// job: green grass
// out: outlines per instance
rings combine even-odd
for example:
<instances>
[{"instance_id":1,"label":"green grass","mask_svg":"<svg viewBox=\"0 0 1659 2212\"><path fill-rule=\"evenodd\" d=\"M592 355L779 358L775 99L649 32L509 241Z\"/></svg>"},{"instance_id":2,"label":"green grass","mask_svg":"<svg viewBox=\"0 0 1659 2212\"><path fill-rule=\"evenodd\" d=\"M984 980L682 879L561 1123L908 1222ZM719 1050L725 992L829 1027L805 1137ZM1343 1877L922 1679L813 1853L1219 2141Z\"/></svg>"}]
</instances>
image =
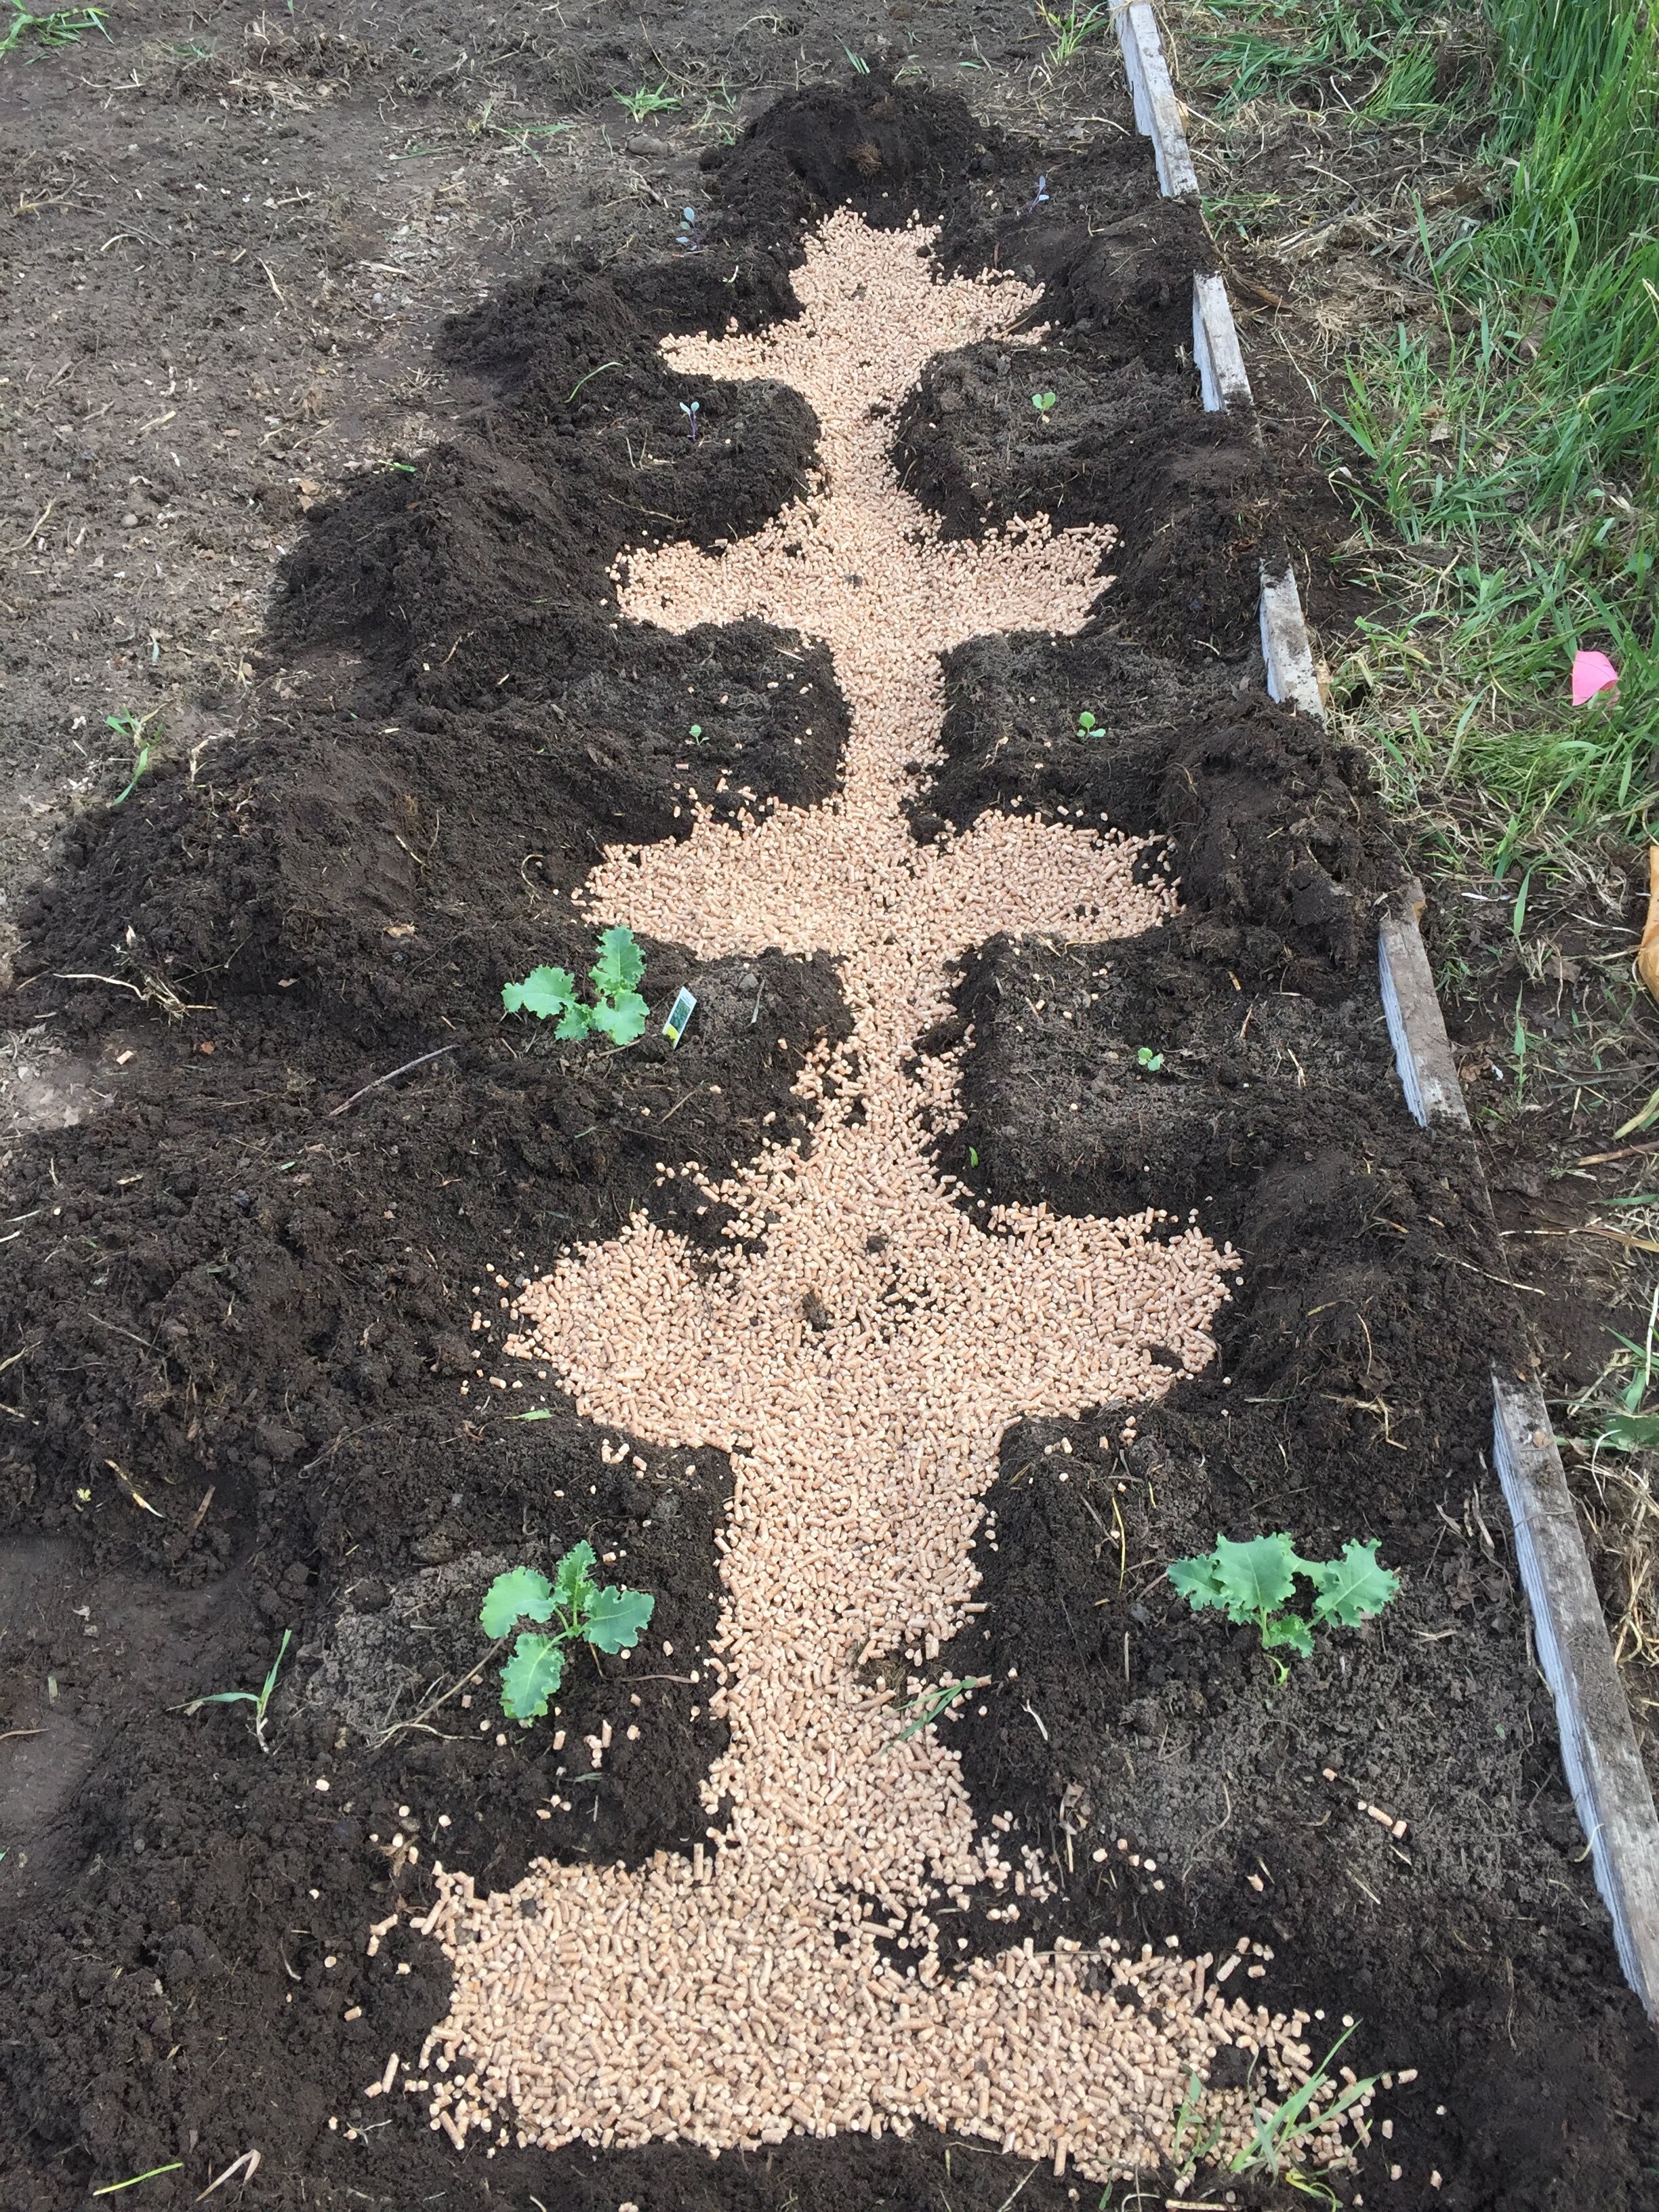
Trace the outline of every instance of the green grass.
<instances>
[{"instance_id":1,"label":"green grass","mask_svg":"<svg viewBox=\"0 0 1659 2212\"><path fill-rule=\"evenodd\" d=\"M43 15L34 14L13 5L11 23L0 40L0 58L24 49L26 41L49 49L76 43L88 31L96 31L109 38L105 19L107 10L98 7L54 11Z\"/></svg>"},{"instance_id":2,"label":"green grass","mask_svg":"<svg viewBox=\"0 0 1659 2212\"><path fill-rule=\"evenodd\" d=\"M1346 109L1375 121L1436 112L1435 88L1447 13L1416 0L1368 0L1358 6L1346 0L1203 0L1202 14L1212 23L1196 76L1200 87L1219 92L1218 112L1225 115L1258 98L1269 97L1297 104Z\"/></svg>"},{"instance_id":3,"label":"green grass","mask_svg":"<svg viewBox=\"0 0 1659 2212\"><path fill-rule=\"evenodd\" d=\"M1654 0L1488 0L1478 26L1400 0L1204 0L1213 30L1198 73L1229 108L1267 94L1346 111L1359 129L1406 118L1431 137L1455 125L1487 189L1487 219L1417 207L1414 269L1433 313L1356 346L1334 404L1329 459L1349 473L1371 583L1391 611L1362 625L1358 647L1335 672L1337 700L1377 756L1398 805L1460 816L1467 857L1560 856L1563 831L1642 837L1649 828L1659 713L1653 600L1659 551L1659 47ZM1622 673L1618 696L1575 711L1567 690L1574 651L1606 650ZM1437 52L1445 40L1479 97L1436 103Z\"/></svg>"}]
</instances>

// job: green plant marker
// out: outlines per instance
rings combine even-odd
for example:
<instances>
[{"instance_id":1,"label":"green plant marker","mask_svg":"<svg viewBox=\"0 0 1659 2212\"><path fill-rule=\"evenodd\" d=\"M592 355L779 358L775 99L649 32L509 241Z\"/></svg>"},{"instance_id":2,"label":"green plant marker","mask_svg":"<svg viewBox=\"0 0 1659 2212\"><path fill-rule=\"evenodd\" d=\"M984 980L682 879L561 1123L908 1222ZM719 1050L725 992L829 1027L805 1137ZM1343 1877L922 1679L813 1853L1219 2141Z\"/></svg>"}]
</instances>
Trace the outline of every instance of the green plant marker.
<instances>
[{"instance_id":1,"label":"green plant marker","mask_svg":"<svg viewBox=\"0 0 1659 2212\"><path fill-rule=\"evenodd\" d=\"M677 1048L697 1003L696 996L688 988L681 988L663 1027L662 1033Z\"/></svg>"}]
</instances>

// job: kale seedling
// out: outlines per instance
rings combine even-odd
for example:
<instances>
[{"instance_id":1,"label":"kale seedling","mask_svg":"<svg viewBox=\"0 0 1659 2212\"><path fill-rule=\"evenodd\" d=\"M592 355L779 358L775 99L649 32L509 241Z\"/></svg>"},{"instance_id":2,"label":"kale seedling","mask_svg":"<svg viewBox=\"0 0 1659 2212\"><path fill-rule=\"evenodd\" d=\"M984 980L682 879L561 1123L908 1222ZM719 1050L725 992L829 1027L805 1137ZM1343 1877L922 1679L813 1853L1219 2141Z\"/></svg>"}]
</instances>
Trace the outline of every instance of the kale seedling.
<instances>
[{"instance_id":1,"label":"kale seedling","mask_svg":"<svg viewBox=\"0 0 1659 2212\"><path fill-rule=\"evenodd\" d=\"M682 209L681 225L675 242L684 252L692 253L702 251L702 243L696 229L697 218L695 210L689 205Z\"/></svg>"},{"instance_id":2,"label":"kale seedling","mask_svg":"<svg viewBox=\"0 0 1659 2212\"><path fill-rule=\"evenodd\" d=\"M1164 1055L1152 1050L1149 1046L1144 1045L1138 1048L1136 1057L1138 1066L1147 1074L1156 1074L1161 1071L1164 1063Z\"/></svg>"},{"instance_id":3,"label":"kale seedling","mask_svg":"<svg viewBox=\"0 0 1659 2212\"><path fill-rule=\"evenodd\" d=\"M1079 739L1090 740L1103 737L1104 733L1092 712L1085 709L1079 712L1078 716L1076 735Z\"/></svg>"},{"instance_id":4,"label":"kale seedling","mask_svg":"<svg viewBox=\"0 0 1659 2212\"><path fill-rule=\"evenodd\" d=\"M1041 174L1037 180L1036 191L1033 198L1024 208L1024 212L1028 216L1033 214L1042 205L1048 202L1049 197L1047 174Z\"/></svg>"},{"instance_id":5,"label":"kale seedling","mask_svg":"<svg viewBox=\"0 0 1659 2212\"><path fill-rule=\"evenodd\" d=\"M698 419L700 412L700 402L694 401L679 403L680 410L687 421L690 442L694 445L698 441Z\"/></svg>"},{"instance_id":6,"label":"kale seedling","mask_svg":"<svg viewBox=\"0 0 1659 2212\"><path fill-rule=\"evenodd\" d=\"M562 1680L567 1645L581 1642L608 1655L632 1650L653 1615L654 1596L622 1588L595 1585L590 1571L597 1555L584 1539L565 1553L557 1563L552 1581L537 1570L518 1567L495 1577L485 1595L479 1618L487 1636L504 1641L521 1619L550 1626L543 1632L527 1629L519 1633L501 1678L502 1710L508 1718L527 1721L544 1715Z\"/></svg>"},{"instance_id":7,"label":"kale seedling","mask_svg":"<svg viewBox=\"0 0 1659 2212\"><path fill-rule=\"evenodd\" d=\"M1046 421L1056 403L1055 392L1035 392L1031 395L1031 404L1042 420Z\"/></svg>"},{"instance_id":8,"label":"kale seedling","mask_svg":"<svg viewBox=\"0 0 1659 2212\"><path fill-rule=\"evenodd\" d=\"M644 963L631 930L618 925L600 933L599 957L588 971L597 997L592 1006L579 1000L574 976L562 968L538 966L521 982L507 983L502 989L503 1007L508 1012L523 1012L542 1018L559 1017L555 1036L561 1040L577 1040L595 1031L618 1047L633 1042L642 1034L648 1010L646 1000L633 988L642 976Z\"/></svg>"},{"instance_id":9,"label":"kale seedling","mask_svg":"<svg viewBox=\"0 0 1659 2212\"><path fill-rule=\"evenodd\" d=\"M1176 1561L1168 1570L1169 1578L1195 1612L1218 1607L1236 1625L1255 1623L1267 1651L1283 1646L1306 1658L1313 1655L1313 1628L1333 1625L1352 1626L1382 1612L1399 1592L1399 1576L1377 1563L1376 1541L1349 1540L1339 1559L1318 1563L1298 1556L1288 1534L1282 1533L1239 1542L1219 1536L1212 1552ZM1298 1575L1312 1583L1316 1593L1311 1620L1287 1609ZM1281 1681L1288 1671L1275 1659Z\"/></svg>"}]
</instances>

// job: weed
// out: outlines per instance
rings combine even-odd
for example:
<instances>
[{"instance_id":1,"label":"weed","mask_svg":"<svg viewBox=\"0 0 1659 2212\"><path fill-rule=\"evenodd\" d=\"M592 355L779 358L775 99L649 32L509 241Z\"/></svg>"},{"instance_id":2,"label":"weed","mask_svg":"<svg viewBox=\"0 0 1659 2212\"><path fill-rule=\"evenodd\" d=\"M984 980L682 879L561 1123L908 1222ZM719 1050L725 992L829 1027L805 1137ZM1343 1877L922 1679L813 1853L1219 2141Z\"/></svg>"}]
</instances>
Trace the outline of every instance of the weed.
<instances>
[{"instance_id":1,"label":"weed","mask_svg":"<svg viewBox=\"0 0 1659 2212\"><path fill-rule=\"evenodd\" d=\"M700 410L700 402L694 400L688 402L683 401L679 403L679 410L686 420L690 442L694 445L697 442Z\"/></svg>"},{"instance_id":2,"label":"weed","mask_svg":"<svg viewBox=\"0 0 1659 2212\"><path fill-rule=\"evenodd\" d=\"M642 88L629 94L615 90L611 96L624 108L633 121L641 122L651 115L678 109L682 104L678 96L666 94L665 82L653 88Z\"/></svg>"},{"instance_id":3,"label":"weed","mask_svg":"<svg viewBox=\"0 0 1659 2212\"><path fill-rule=\"evenodd\" d=\"M40 16L14 6L14 19L5 34L0 37L0 58L21 48L26 34L31 34L39 46L51 50L77 42L85 33L95 30L110 40L105 19L107 11L101 8L57 10Z\"/></svg>"},{"instance_id":4,"label":"weed","mask_svg":"<svg viewBox=\"0 0 1659 2212\"><path fill-rule=\"evenodd\" d=\"M1340 2202L1328 2186L1304 2167L1301 2157L1321 2131L1370 2094L1377 2076L1355 2081L1322 2104L1319 2100L1335 2087L1331 2063L1355 2030L1350 2026L1303 2085L1279 2106L1252 2107L1252 2139L1228 2161L1225 2171L1235 2177L1281 2179L1299 2193L1316 2197L1334 2209ZM1205 2087L1197 2073L1192 2073L1176 2120L1171 2152L1177 2191L1182 2192L1213 2154L1224 2131L1218 2121L1200 2130Z\"/></svg>"},{"instance_id":5,"label":"weed","mask_svg":"<svg viewBox=\"0 0 1659 2212\"><path fill-rule=\"evenodd\" d=\"M848 63L856 74L869 75L869 66L866 61L860 56L855 53L843 43L843 52Z\"/></svg>"},{"instance_id":6,"label":"weed","mask_svg":"<svg viewBox=\"0 0 1659 2212\"><path fill-rule=\"evenodd\" d=\"M1072 0L1064 14L1040 1L1036 12L1040 21L1054 36L1047 58L1051 64L1059 65L1073 59L1090 38L1103 36L1114 12L1109 6L1091 5L1080 13L1075 0Z\"/></svg>"},{"instance_id":7,"label":"weed","mask_svg":"<svg viewBox=\"0 0 1659 2212\"><path fill-rule=\"evenodd\" d=\"M1313 1655L1313 1628L1328 1626L1353 1626L1382 1611L1399 1592L1399 1577L1376 1561L1376 1541L1349 1540L1339 1559L1324 1562L1304 1559L1296 1553L1291 1536L1283 1533L1239 1542L1219 1536L1212 1552L1173 1562L1167 1577L1195 1612L1218 1607L1234 1625L1255 1624L1266 1651L1286 1647L1304 1658ZM1287 1609L1297 1576L1310 1581L1316 1592L1311 1620ZM1281 1681L1288 1671L1274 1658Z\"/></svg>"},{"instance_id":8,"label":"weed","mask_svg":"<svg viewBox=\"0 0 1659 2212\"><path fill-rule=\"evenodd\" d=\"M576 383L567 396L567 404L570 404L586 383L607 370L621 367L620 361L611 360L600 364L586 373Z\"/></svg>"},{"instance_id":9,"label":"weed","mask_svg":"<svg viewBox=\"0 0 1659 2212\"><path fill-rule=\"evenodd\" d=\"M1092 712L1085 709L1079 712L1077 720L1076 736L1080 739L1091 740L1102 737L1104 733Z\"/></svg>"},{"instance_id":10,"label":"weed","mask_svg":"<svg viewBox=\"0 0 1659 2212\"><path fill-rule=\"evenodd\" d=\"M598 957L587 973L596 993L592 1006L579 1000L574 977L565 969L538 966L523 981L504 985L501 996L506 1012L526 1012L540 1019L559 1017L555 1036L562 1042L579 1039L596 1032L619 1048L633 1042L642 1034L648 1009L646 1000L633 988L642 976L644 963L631 930L618 925L600 933Z\"/></svg>"},{"instance_id":11,"label":"weed","mask_svg":"<svg viewBox=\"0 0 1659 2212\"><path fill-rule=\"evenodd\" d=\"M108 803L112 811L121 805L131 794L150 764L151 748L143 739L143 732L149 723L155 719L158 709L139 717L127 709L106 717L106 727L117 735L128 740L137 748L132 775L121 792Z\"/></svg>"},{"instance_id":12,"label":"weed","mask_svg":"<svg viewBox=\"0 0 1659 2212\"><path fill-rule=\"evenodd\" d=\"M991 1677L969 1677L954 1680L943 1680L921 1693L911 1705L911 1719L897 1735L889 1740L889 1747L908 1741L932 1723L939 1719L957 1699L971 1692L988 1686Z\"/></svg>"},{"instance_id":13,"label":"weed","mask_svg":"<svg viewBox=\"0 0 1659 2212\"><path fill-rule=\"evenodd\" d=\"M1137 1065L1146 1073L1156 1074L1163 1069L1165 1057L1160 1053L1156 1052L1149 1046L1143 1045L1138 1048L1136 1055Z\"/></svg>"},{"instance_id":14,"label":"weed","mask_svg":"<svg viewBox=\"0 0 1659 2212\"><path fill-rule=\"evenodd\" d=\"M653 1595L613 1586L598 1587L590 1574L597 1555L584 1539L561 1557L551 1581L538 1571L520 1566L496 1576L486 1595L478 1617L486 1634L499 1643L507 1638L521 1619L552 1626L545 1633L526 1629L516 1636L514 1656L501 1672L501 1708L507 1717L525 1721L544 1716L563 1677L567 1646L580 1642L608 1655L632 1650L655 1609Z\"/></svg>"},{"instance_id":15,"label":"weed","mask_svg":"<svg viewBox=\"0 0 1659 2212\"><path fill-rule=\"evenodd\" d=\"M1285 2180L1304 2194L1321 2194L1333 2208L1340 2202L1332 2192L1300 2169L1299 2154L1320 2130L1366 2097L1375 2085L1375 2075L1350 2083L1330 2102L1316 2110L1315 2103L1321 2092L1332 2087L1331 2063L1355 2029L1350 2026L1303 2085L1276 2108L1256 2107L1253 2113L1253 2140L1231 2160L1228 2171L1237 2176L1261 2176Z\"/></svg>"},{"instance_id":16,"label":"weed","mask_svg":"<svg viewBox=\"0 0 1659 2212\"><path fill-rule=\"evenodd\" d=\"M284 1629L276 1656L258 1692L244 1690L211 1693L187 1703L178 1709L192 1717L207 1705L246 1702L252 1705L254 1732L260 1751L269 1753L271 1748L264 1735L265 1720L279 1670L292 1638L292 1630Z\"/></svg>"},{"instance_id":17,"label":"weed","mask_svg":"<svg viewBox=\"0 0 1659 2212\"><path fill-rule=\"evenodd\" d=\"M1031 404L1041 419L1046 422L1056 403L1056 396L1052 391L1031 393Z\"/></svg>"}]
</instances>

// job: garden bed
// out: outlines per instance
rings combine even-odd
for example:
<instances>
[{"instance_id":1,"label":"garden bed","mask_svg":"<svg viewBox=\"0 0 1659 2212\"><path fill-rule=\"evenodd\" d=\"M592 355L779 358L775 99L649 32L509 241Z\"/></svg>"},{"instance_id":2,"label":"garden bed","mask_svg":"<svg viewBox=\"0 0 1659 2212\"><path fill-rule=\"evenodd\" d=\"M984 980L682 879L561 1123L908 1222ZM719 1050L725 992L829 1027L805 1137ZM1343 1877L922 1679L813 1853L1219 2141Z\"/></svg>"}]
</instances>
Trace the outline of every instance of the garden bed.
<instances>
[{"instance_id":1,"label":"garden bed","mask_svg":"<svg viewBox=\"0 0 1659 2212\"><path fill-rule=\"evenodd\" d=\"M933 1115L927 1222L1047 1210L1054 1249L1131 1216L1146 1267L1231 1243L1229 1298L1108 1362L1118 1387L1058 1407L1040 1305L938 1337L953 1389L1026 1362L1010 1389L1047 1409L964 1453L951 1506L981 1577L918 1588L884 1646L811 1686L825 1708L941 1671L989 1679L892 1763L956 1822L945 1843L997 1838L1010 1879L969 1881L937 1916L944 2011L1027 1942L1119 1947L1080 1976L1077 2017L1098 2025L1115 1959L1154 2049L1189 1995L1136 1963L1260 1948L1235 1974L1281 2025L1227 2015L1211 2080L1237 2106L1252 2079L1245 2042L1359 2022L1342 2062L1386 2076L1340 2203L1638 2206L1658 2162L1650 2034L1620 1981L1562 1778L1489 1467L1490 1369L1510 1348L1472 1155L1413 1126L1400 1097L1370 965L1376 901L1399 871L1352 758L1263 697L1255 609L1273 515L1252 448L1199 409L1189 294L1207 249L1123 137L1037 161L952 100L865 79L780 102L710 169L697 252L673 248L626 280L578 256L451 326L447 369L473 416L418 460L319 507L295 547L272 618L257 711L72 838L26 915L14 1019L47 1018L108 1102L12 1161L2 1778L11 2103L6 2202L79 2203L88 2189L178 2161L143 2202L182 2202L253 2147L272 2203L1033 2206L1098 2198L1018 2113L1002 2134L938 2132L924 2095L891 2095L889 2132L793 2133L749 2112L726 2140L605 2148L594 2105L573 2093L562 2148L519 2142L486 2078L463 2153L416 2094L364 2095L464 2011L459 1935L589 1898L577 1954L607 1953L624 1903L738 1884L746 1848L710 1777L739 1775L751 1722L732 1650L754 1373L821 1334L833 1365L835 1291L757 1310L752 1364L671 1435L672 1328L606 1340L558 1285L595 1285L632 1249L681 1253L686 1300L738 1249L757 1268L788 1243L753 1168L787 1139L805 1182L883 1115ZM1045 513L1119 582L1056 637L1033 625L946 641L940 757L895 763L917 881L957 852L1097 855L1117 904L1014 937L983 896L926 1031L878 1071L859 1024L866 948L705 905L676 912L676 854L750 848L859 799L858 708L844 665L784 622L638 620L657 548L735 549L805 493L829 433L788 381L676 373L665 337L707 330L737 345L795 314L803 245L834 210L883 232L915 210L944 270L1042 286L1050 330L1030 355L994 330L926 368L891 422L897 482L933 511L945 550ZM585 1664L560 1702L570 1757L503 1721L489 1679L432 1706L483 1654L476 1614L501 1565L549 1563L581 1534L657 1601L634 1661ZM1293 1530L1304 1551L1376 1535L1403 1594L1280 1682L1266 1655L1179 1604L1163 1570L1217 1531ZM501 985L548 960L580 970L632 884L653 1020L615 1058L496 1018ZM860 1905L920 1909L910 1878L849 1879L873 1987L907 1979ZM285 1630L264 1755L239 1709L185 1714L203 1692L258 1684ZM658 1033L677 990L699 1006L678 1048Z\"/></svg>"}]
</instances>

